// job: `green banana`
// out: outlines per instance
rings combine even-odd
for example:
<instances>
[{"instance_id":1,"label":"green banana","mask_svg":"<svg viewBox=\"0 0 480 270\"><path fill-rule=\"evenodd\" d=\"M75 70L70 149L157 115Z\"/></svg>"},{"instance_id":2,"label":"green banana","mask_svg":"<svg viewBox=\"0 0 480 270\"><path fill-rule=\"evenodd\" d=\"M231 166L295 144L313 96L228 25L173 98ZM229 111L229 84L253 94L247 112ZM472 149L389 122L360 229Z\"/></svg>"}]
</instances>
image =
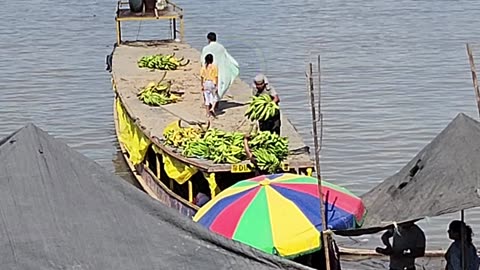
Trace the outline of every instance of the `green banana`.
<instances>
[{"instance_id":1,"label":"green banana","mask_svg":"<svg viewBox=\"0 0 480 270\"><path fill-rule=\"evenodd\" d=\"M157 69L164 70L175 70L181 67L188 65L190 63L190 59L183 63L184 58L175 58L175 53L169 55L164 55L160 54L147 56L143 56L142 58L137 61L138 67L143 68Z\"/></svg>"},{"instance_id":2,"label":"green banana","mask_svg":"<svg viewBox=\"0 0 480 270\"><path fill-rule=\"evenodd\" d=\"M245 113L245 116L249 119L253 121L257 120L262 121L268 120L277 114L279 110L279 106L273 101L270 95L263 94L259 96L253 96Z\"/></svg>"},{"instance_id":3,"label":"green banana","mask_svg":"<svg viewBox=\"0 0 480 270\"><path fill-rule=\"evenodd\" d=\"M170 90L171 84L170 82L165 82L163 81L166 75L166 71L160 81L156 82L151 82L146 86L142 89L141 89L137 95L141 101L148 105L155 106L165 105L170 103L177 102L181 97L171 94Z\"/></svg>"},{"instance_id":4,"label":"green banana","mask_svg":"<svg viewBox=\"0 0 480 270\"><path fill-rule=\"evenodd\" d=\"M207 159L217 163L228 163L233 164L238 163L246 159L246 153L244 147L244 134L237 132L226 132L214 128L204 131L200 129L183 128L180 130L171 131L173 130L164 131L165 143L172 146L181 148L182 154L188 157L194 157ZM257 166L261 169L271 172L275 172L279 168L281 163L288 155L288 138L279 136L266 131L257 133L249 140L248 144L257 161Z\"/></svg>"}]
</instances>

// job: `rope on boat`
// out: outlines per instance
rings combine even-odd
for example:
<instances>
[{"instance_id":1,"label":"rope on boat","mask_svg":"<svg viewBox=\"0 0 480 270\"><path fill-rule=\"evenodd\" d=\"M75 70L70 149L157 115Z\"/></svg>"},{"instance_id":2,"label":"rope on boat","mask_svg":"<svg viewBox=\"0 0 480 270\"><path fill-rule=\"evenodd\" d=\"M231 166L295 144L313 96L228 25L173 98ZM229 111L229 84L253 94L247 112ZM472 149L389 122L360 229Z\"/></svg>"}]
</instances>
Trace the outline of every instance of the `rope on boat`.
<instances>
[{"instance_id":1,"label":"rope on boat","mask_svg":"<svg viewBox=\"0 0 480 270\"><path fill-rule=\"evenodd\" d=\"M138 40L139 34L141 29L142 23L142 21L139 21L139 24L137 33L136 40Z\"/></svg>"}]
</instances>

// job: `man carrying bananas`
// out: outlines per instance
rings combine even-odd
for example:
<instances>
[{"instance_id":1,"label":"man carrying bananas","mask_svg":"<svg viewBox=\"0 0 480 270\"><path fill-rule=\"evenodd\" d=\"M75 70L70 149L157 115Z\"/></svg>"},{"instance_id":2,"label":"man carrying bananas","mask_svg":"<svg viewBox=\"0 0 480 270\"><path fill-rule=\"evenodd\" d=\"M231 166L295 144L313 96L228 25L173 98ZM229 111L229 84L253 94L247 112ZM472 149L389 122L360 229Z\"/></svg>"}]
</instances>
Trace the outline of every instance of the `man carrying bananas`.
<instances>
[{"instance_id":1,"label":"man carrying bananas","mask_svg":"<svg viewBox=\"0 0 480 270\"><path fill-rule=\"evenodd\" d=\"M277 105L280 101L279 97L274 87L270 85L266 76L262 74L257 74L254 79L254 84L252 90L252 95L255 96L265 95L269 95ZM260 131L269 131L276 134L280 135L281 122L280 111L269 119L261 121L259 119L259 127Z\"/></svg>"}]
</instances>

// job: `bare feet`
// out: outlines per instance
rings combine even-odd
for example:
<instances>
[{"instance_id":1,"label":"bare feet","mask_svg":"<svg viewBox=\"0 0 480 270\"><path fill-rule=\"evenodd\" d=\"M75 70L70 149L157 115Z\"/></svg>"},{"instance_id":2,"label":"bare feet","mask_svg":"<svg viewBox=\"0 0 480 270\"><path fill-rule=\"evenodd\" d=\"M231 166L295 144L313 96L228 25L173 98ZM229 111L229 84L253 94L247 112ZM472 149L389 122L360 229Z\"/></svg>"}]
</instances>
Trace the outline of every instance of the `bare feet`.
<instances>
[{"instance_id":1,"label":"bare feet","mask_svg":"<svg viewBox=\"0 0 480 270\"><path fill-rule=\"evenodd\" d=\"M212 108L209 112L210 112L211 117L212 117L216 119L217 117L215 112Z\"/></svg>"}]
</instances>

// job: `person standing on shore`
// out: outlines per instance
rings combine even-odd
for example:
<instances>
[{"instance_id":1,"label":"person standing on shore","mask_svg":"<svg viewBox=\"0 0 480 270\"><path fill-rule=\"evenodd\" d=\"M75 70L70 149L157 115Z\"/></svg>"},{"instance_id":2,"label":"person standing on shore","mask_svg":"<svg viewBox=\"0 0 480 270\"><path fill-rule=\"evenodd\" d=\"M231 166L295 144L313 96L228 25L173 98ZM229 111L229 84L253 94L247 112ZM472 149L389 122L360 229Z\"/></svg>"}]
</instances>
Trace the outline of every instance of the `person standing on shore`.
<instances>
[{"instance_id":1,"label":"person standing on shore","mask_svg":"<svg viewBox=\"0 0 480 270\"><path fill-rule=\"evenodd\" d=\"M217 97L219 101L220 100L232 84L239 74L239 65L237 61L229 54L222 44L218 43L216 34L213 31L207 34L208 45L202 49L201 60L202 65L203 65L206 54L212 54L214 59L213 65L214 63L218 70L218 86L217 84L218 93Z\"/></svg>"},{"instance_id":2,"label":"person standing on shore","mask_svg":"<svg viewBox=\"0 0 480 270\"><path fill-rule=\"evenodd\" d=\"M478 256L476 247L473 244L472 237L473 233L471 227L466 225L465 222L459 220L455 220L450 223L448 230L448 234L450 239L455 240L449 247L445 255L445 258L447 263L445 269L448 270L462 270L462 239L461 235L463 232L464 246L465 269L470 270L478 270L480 265L480 261Z\"/></svg>"}]
</instances>

